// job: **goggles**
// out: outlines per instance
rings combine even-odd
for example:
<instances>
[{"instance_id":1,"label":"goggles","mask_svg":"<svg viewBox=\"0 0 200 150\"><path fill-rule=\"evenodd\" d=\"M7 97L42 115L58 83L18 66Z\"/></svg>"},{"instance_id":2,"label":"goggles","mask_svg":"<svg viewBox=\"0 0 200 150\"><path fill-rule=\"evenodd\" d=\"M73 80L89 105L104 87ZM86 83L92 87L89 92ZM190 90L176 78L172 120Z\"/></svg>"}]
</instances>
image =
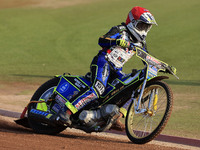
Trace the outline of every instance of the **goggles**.
<instances>
[{"instance_id":1,"label":"goggles","mask_svg":"<svg viewBox=\"0 0 200 150\"><path fill-rule=\"evenodd\" d=\"M139 21L141 22L137 22L135 25L135 28L139 31L143 31L147 32L151 29L152 25L153 24L147 24L143 22Z\"/></svg>"}]
</instances>

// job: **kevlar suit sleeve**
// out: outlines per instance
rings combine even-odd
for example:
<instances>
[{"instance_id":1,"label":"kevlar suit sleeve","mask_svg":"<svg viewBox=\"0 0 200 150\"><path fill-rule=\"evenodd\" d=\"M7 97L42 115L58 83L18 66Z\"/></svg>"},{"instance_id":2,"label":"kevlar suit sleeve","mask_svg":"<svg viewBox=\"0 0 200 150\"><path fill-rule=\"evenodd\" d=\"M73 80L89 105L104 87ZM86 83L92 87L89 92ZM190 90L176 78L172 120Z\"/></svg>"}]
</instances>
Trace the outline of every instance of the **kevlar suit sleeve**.
<instances>
[{"instance_id":1,"label":"kevlar suit sleeve","mask_svg":"<svg viewBox=\"0 0 200 150\"><path fill-rule=\"evenodd\" d=\"M98 44L103 48L108 48L112 46L116 45L116 39L119 39L121 37L120 30L118 27L119 26L115 26L111 28L109 32L99 38Z\"/></svg>"}]
</instances>

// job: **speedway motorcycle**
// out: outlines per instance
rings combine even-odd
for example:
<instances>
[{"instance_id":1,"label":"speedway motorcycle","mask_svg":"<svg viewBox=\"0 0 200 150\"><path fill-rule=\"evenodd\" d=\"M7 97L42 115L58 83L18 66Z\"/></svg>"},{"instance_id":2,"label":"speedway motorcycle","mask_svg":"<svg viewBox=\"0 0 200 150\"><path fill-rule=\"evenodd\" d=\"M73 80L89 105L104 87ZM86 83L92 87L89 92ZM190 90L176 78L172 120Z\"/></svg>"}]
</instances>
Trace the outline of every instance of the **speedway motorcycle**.
<instances>
[{"instance_id":1,"label":"speedway motorcycle","mask_svg":"<svg viewBox=\"0 0 200 150\"><path fill-rule=\"evenodd\" d=\"M164 62L157 59L138 47L134 46L133 50L136 56L145 63L145 67L140 70L136 70L124 77L120 78L116 78L110 81L109 82L104 93L99 98L99 99L92 102L85 107L74 114L72 114L70 118L72 122L72 125L61 124L59 121L60 118L58 114L62 111L66 111L67 106L72 112L75 107L70 103L79 96L88 90L91 83L89 73L84 76L66 74L62 75L58 75L49 80L38 88L25 108L21 115L20 119L16 120L16 123L26 127L31 128L37 133L48 134L57 134L64 130L68 127L82 130L88 133L95 132L103 132L109 130L120 114L120 109L128 103L128 108L125 117L126 134L133 143L140 144L146 143L152 140L161 133L168 121L172 110L173 100L173 95L172 91L167 83L162 80L170 78L166 76L159 76L157 72L167 72L178 78L175 73L175 69ZM81 101L78 105L82 105L88 101L87 97Z\"/></svg>"}]
</instances>

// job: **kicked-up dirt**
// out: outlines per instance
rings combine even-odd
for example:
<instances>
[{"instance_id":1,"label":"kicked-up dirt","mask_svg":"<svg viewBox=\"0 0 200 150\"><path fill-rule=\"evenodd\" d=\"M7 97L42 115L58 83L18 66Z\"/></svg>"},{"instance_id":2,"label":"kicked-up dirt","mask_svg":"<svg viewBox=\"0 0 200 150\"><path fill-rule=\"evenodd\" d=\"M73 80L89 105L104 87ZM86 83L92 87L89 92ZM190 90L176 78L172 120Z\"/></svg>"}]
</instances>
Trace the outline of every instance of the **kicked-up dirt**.
<instances>
[{"instance_id":1,"label":"kicked-up dirt","mask_svg":"<svg viewBox=\"0 0 200 150\"><path fill-rule=\"evenodd\" d=\"M173 144L164 144L160 142L151 142L148 144L142 145L138 145L134 144L125 136L107 133L97 133L87 134L79 130L67 129L59 134L57 135L50 135L36 134L30 129L25 128L15 124L12 118L9 118L0 116L0 140L1 150L9 150L13 149L18 150L36 149L49 150L59 149L76 150L103 150L101 149L110 150L177 150L188 149L185 147L176 146Z\"/></svg>"}]
</instances>

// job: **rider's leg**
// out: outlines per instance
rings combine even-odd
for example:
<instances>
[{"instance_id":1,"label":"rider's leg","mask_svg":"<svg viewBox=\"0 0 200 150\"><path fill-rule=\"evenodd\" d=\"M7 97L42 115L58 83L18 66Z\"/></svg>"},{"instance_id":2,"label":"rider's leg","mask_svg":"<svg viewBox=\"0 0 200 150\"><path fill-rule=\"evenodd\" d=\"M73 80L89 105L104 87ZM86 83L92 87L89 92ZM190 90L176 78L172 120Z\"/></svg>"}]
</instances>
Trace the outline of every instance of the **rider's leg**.
<instances>
[{"instance_id":1,"label":"rider's leg","mask_svg":"<svg viewBox=\"0 0 200 150\"><path fill-rule=\"evenodd\" d=\"M87 105L92 101L96 100L98 97L102 95L105 90L105 88L107 84L110 72L110 67L108 63L105 59L105 54L100 54L94 58L91 64L92 82L92 84L89 90L88 90L77 98L72 102L71 103L78 111ZM73 112L69 111L71 109L68 109L66 114L63 119L66 124L71 124L71 122L69 118L72 113Z\"/></svg>"},{"instance_id":2,"label":"rider's leg","mask_svg":"<svg viewBox=\"0 0 200 150\"><path fill-rule=\"evenodd\" d=\"M72 105L76 107L77 110L79 110L86 106L88 104L92 101L95 100L104 93L107 83L109 77L110 69L108 62L105 59L105 55L101 54L97 56L92 60L91 67L90 67L92 75L91 80L92 84L89 90L84 93L72 102Z\"/></svg>"}]
</instances>

